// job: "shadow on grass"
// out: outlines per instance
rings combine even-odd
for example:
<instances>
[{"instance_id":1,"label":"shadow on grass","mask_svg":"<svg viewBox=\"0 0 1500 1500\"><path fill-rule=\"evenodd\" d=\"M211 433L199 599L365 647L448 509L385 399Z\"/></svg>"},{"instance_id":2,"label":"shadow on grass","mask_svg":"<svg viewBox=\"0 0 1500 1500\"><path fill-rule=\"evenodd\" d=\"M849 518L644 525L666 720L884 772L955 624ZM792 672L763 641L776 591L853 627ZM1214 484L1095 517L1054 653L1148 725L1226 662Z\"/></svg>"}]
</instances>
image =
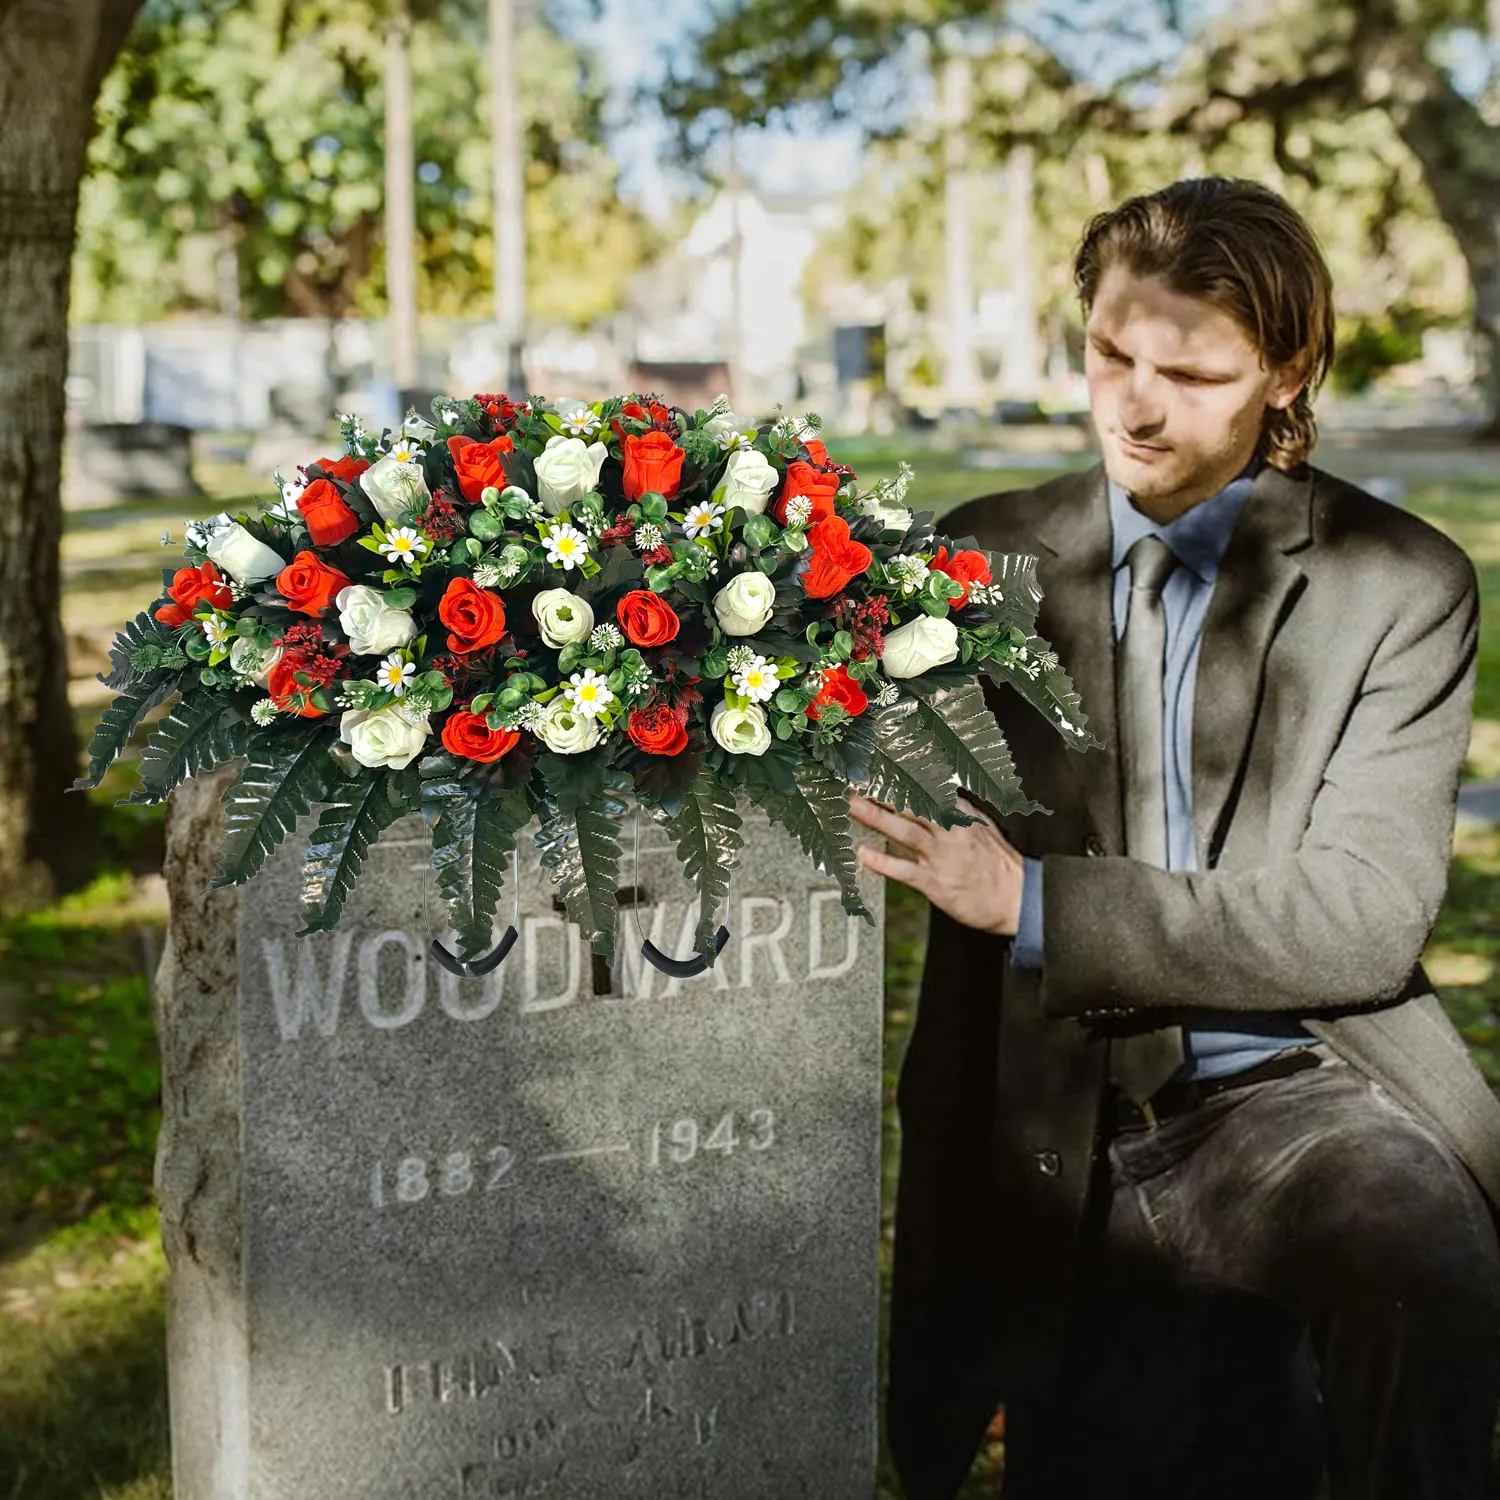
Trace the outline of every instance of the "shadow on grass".
<instances>
[{"instance_id":1,"label":"shadow on grass","mask_svg":"<svg viewBox=\"0 0 1500 1500\"><path fill-rule=\"evenodd\" d=\"M80 1225L27 1255L0 1266L0 1495L7 1500L170 1500L163 1306L164 1269L153 1232L154 1216L146 1212L134 1227L152 1238L136 1239L92 1222Z\"/></svg>"}]
</instances>

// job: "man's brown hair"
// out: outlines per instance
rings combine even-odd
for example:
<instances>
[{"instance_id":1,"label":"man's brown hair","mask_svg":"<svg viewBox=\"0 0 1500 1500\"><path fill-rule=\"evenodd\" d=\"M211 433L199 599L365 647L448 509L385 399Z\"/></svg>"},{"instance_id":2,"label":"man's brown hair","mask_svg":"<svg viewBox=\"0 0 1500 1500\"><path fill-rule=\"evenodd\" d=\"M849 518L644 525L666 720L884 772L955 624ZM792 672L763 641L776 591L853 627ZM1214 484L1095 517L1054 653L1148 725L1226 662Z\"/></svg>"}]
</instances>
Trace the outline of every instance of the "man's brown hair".
<instances>
[{"instance_id":1,"label":"man's brown hair","mask_svg":"<svg viewBox=\"0 0 1500 1500\"><path fill-rule=\"evenodd\" d=\"M1211 176L1181 180L1157 191L1133 197L1089 221L1075 260L1074 275L1086 317L1106 268L1120 262L1135 275L1159 277L1176 293L1205 299L1237 319L1270 366L1294 365L1306 379L1302 390L1286 410L1266 409L1260 450L1269 463L1288 470L1307 460L1317 438L1312 400L1333 361L1334 321L1331 276L1315 235L1301 215L1282 196L1254 181Z\"/></svg>"}]
</instances>

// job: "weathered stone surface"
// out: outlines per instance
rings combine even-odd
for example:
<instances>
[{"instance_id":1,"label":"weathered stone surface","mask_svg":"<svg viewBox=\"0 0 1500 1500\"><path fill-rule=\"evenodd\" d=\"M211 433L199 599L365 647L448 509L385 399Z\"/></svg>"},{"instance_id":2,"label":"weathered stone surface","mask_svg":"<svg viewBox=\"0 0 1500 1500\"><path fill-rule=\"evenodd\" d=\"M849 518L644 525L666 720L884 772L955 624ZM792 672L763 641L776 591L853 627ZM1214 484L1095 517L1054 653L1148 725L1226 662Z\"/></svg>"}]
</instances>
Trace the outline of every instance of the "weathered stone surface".
<instances>
[{"instance_id":1,"label":"weathered stone surface","mask_svg":"<svg viewBox=\"0 0 1500 1500\"><path fill-rule=\"evenodd\" d=\"M559 913L528 841L521 860L521 941L488 980L456 980L426 959L427 936L443 926L419 819L396 826L376 848L337 932L296 942L298 838L246 890L209 899L237 904L243 1199L244 1401L220 1386L218 1471L178 1460L178 1499L427 1500L530 1495L698 1500L868 1500L874 1491L881 1002L881 930L845 918L835 893L786 836L746 809L751 836L732 888L731 940L711 973L674 981L643 964L631 908L622 912L619 965L597 964ZM648 936L670 953L689 952L696 902L655 828L642 827L639 916ZM174 1377L174 1441L194 1443L209 1424L199 1395ZM189 994L177 913L168 983L180 1025ZM174 1276L186 1267L198 1187L174 1220ZM222 1027L177 1070L179 1084L201 1065L221 1078ZM192 1163L180 1110L172 1116L162 1161ZM204 1013L223 1003L225 931L215 906L216 992ZM228 1232L212 1241L227 1281L238 1273ZM173 902L190 900L179 855ZM880 882L865 876L871 908L880 912Z\"/></svg>"}]
</instances>

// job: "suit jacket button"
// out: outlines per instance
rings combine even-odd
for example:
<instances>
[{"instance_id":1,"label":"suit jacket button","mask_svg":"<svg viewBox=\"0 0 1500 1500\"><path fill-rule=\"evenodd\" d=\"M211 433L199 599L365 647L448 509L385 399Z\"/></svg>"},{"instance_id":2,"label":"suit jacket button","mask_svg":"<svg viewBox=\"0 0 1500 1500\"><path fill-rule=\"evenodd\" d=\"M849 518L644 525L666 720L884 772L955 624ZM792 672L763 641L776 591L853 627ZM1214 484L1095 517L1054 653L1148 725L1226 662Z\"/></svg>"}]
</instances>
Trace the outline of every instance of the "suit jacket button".
<instances>
[{"instance_id":1,"label":"suit jacket button","mask_svg":"<svg viewBox=\"0 0 1500 1500\"><path fill-rule=\"evenodd\" d=\"M1035 1153L1035 1159L1038 1169L1045 1177L1059 1177L1062 1167L1060 1155L1055 1151L1048 1148Z\"/></svg>"},{"instance_id":2,"label":"suit jacket button","mask_svg":"<svg viewBox=\"0 0 1500 1500\"><path fill-rule=\"evenodd\" d=\"M1102 856L1105 852L1103 842L1095 835L1089 835L1084 846L1086 855L1093 857Z\"/></svg>"}]
</instances>

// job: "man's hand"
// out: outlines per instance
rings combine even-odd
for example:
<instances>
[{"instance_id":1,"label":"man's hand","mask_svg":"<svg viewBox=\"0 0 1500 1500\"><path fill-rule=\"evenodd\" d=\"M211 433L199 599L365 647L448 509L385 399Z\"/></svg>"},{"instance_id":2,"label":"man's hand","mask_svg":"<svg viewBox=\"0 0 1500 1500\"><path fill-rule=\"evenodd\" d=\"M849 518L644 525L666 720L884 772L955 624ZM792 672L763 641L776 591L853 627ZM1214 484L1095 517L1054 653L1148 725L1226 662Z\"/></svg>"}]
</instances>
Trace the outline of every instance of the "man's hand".
<instances>
[{"instance_id":1,"label":"man's hand","mask_svg":"<svg viewBox=\"0 0 1500 1500\"><path fill-rule=\"evenodd\" d=\"M862 844L857 851L862 864L878 873L910 885L957 922L997 935L1015 936L1019 921L1023 868L1022 856L1004 837L990 818L971 805L964 808L984 822L946 829L933 822L857 795L850 795L851 817L901 846L897 853L883 852Z\"/></svg>"}]
</instances>

